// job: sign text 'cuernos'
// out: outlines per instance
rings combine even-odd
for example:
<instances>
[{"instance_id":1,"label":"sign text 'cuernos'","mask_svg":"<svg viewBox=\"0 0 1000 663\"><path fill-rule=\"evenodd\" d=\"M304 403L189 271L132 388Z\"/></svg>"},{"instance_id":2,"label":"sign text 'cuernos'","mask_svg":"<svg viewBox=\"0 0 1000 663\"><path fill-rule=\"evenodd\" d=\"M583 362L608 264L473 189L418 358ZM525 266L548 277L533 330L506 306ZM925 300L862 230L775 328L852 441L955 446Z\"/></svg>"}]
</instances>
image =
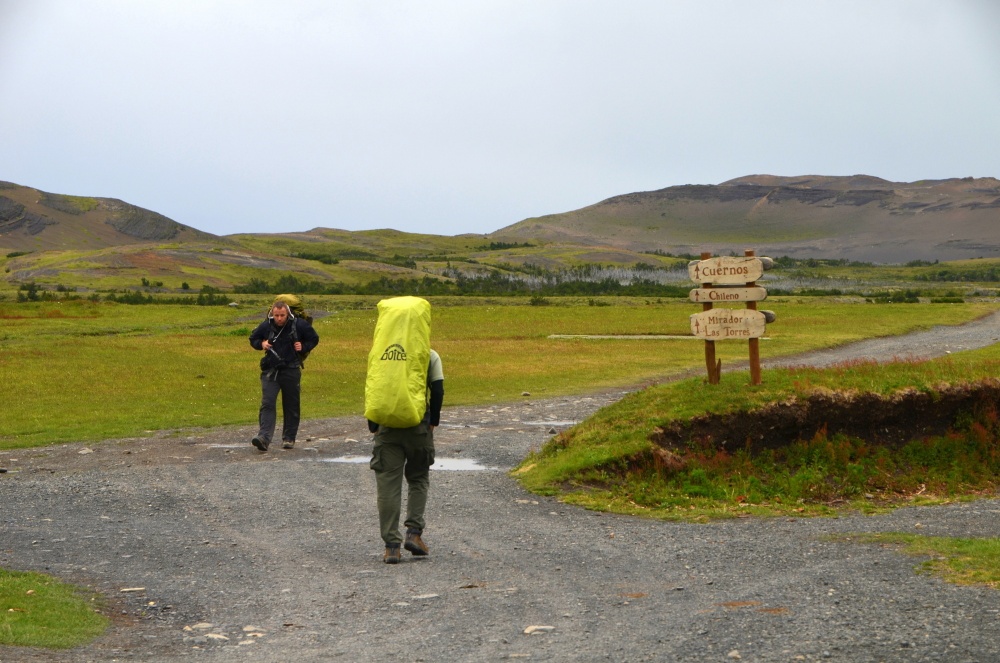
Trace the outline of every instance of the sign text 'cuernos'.
<instances>
[{"instance_id":1,"label":"sign text 'cuernos'","mask_svg":"<svg viewBox=\"0 0 1000 663\"><path fill-rule=\"evenodd\" d=\"M744 284L758 280L763 276L764 266L763 262L757 257L716 257L690 262L688 267L691 280L698 283L727 284L731 285Z\"/></svg>"}]
</instances>

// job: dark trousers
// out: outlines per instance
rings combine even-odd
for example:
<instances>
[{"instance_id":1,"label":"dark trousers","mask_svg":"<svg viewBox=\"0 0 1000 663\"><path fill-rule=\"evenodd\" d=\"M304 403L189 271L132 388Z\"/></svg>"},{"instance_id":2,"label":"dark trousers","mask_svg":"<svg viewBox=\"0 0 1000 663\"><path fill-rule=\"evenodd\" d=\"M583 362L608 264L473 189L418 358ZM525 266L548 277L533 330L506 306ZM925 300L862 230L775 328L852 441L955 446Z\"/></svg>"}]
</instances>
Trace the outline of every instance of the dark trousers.
<instances>
[{"instance_id":1,"label":"dark trousers","mask_svg":"<svg viewBox=\"0 0 1000 663\"><path fill-rule=\"evenodd\" d=\"M259 414L259 436L269 442L273 436L276 424L276 405L279 391L281 395L283 419L282 440L295 441L300 419L301 368L282 368L261 373L262 399Z\"/></svg>"},{"instance_id":2,"label":"dark trousers","mask_svg":"<svg viewBox=\"0 0 1000 663\"><path fill-rule=\"evenodd\" d=\"M402 429L379 426L374 439L373 456L369 466L376 472L377 502L381 535L386 544L400 544L403 539L399 530L399 522L401 514L402 483L405 476L408 487L407 511L404 524L407 528L422 531L426 525L424 515L429 489L429 469L434 463L433 433L425 422L414 427Z\"/></svg>"}]
</instances>

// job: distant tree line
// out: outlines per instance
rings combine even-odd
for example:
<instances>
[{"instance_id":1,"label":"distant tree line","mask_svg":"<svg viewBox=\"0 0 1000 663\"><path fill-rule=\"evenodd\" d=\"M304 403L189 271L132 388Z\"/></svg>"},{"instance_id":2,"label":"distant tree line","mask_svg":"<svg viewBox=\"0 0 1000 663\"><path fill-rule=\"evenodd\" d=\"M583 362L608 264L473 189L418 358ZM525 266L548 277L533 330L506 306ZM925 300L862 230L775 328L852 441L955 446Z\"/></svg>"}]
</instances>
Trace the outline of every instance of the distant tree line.
<instances>
[{"instance_id":1,"label":"distant tree line","mask_svg":"<svg viewBox=\"0 0 1000 663\"><path fill-rule=\"evenodd\" d=\"M325 253L321 252L299 251L291 253L292 257L320 262L324 264L333 265L339 264L340 260L361 260L415 269L417 265L413 257L404 256L397 254L390 258L381 257L366 251L350 249L343 249L333 252Z\"/></svg>"},{"instance_id":2,"label":"distant tree line","mask_svg":"<svg viewBox=\"0 0 1000 663\"><path fill-rule=\"evenodd\" d=\"M220 290L205 284L197 296L166 297L160 296L154 298L150 293L145 295L141 292L126 290L121 294L109 293L103 298L108 301L124 304L138 305L145 304L192 304L202 306L226 306L232 301L229 296L222 294Z\"/></svg>"},{"instance_id":3,"label":"distant tree line","mask_svg":"<svg viewBox=\"0 0 1000 663\"><path fill-rule=\"evenodd\" d=\"M422 278L392 279L385 276L367 283L355 285L304 280L290 274L280 276L273 282L257 278L233 287L236 294L279 294L283 292L292 292L304 294L412 295L479 295L488 296L523 295L558 296L563 295L586 296L609 295L673 297L687 297L689 287L659 283L650 279L634 278L625 282L609 277L594 279L569 278L569 274L579 274L588 272L587 266L562 273L547 272L546 278L520 278L515 275L496 272L472 276L458 273L449 281L427 276Z\"/></svg>"},{"instance_id":4,"label":"distant tree line","mask_svg":"<svg viewBox=\"0 0 1000 663\"><path fill-rule=\"evenodd\" d=\"M779 268L799 268L806 267L810 268L827 267L872 267L874 263L844 259L827 259L805 258L794 258L787 256L783 256L773 259L774 267Z\"/></svg>"},{"instance_id":5,"label":"distant tree line","mask_svg":"<svg viewBox=\"0 0 1000 663\"><path fill-rule=\"evenodd\" d=\"M34 282L19 285L17 297L17 302L60 301L75 301L84 299L95 302L105 301L131 305L154 304L176 304L210 306L227 305L232 301L230 297L221 293L219 289L207 285L203 286L197 297L188 296L174 297L157 296L127 289L120 293L114 292L107 293L103 297L98 293L92 293L86 297L74 293L74 289L61 285L55 286L54 290L47 290L39 286Z\"/></svg>"},{"instance_id":6,"label":"distant tree line","mask_svg":"<svg viewBox=\"0 0 1000 663\"><path fill-rule=\"evenodd\" d=\"M476 246L477 250L490 251L505 250L521 248L530 248L536 246L526 242L522 243L514 242L504 242L491 242L487 245Z\"/></svg>"},{"instance_id":7,"label":"distant tree line","mask_svg":"<svg viewBox=\"0 0 1000 663\"><path fill-rule=\"evenodd\" d=\"M913 279L923 281L968 282L1000 282L1000 266L991 267L949 268L938 269L934 271L915 275Z\"/></svg>"}]
</instances>

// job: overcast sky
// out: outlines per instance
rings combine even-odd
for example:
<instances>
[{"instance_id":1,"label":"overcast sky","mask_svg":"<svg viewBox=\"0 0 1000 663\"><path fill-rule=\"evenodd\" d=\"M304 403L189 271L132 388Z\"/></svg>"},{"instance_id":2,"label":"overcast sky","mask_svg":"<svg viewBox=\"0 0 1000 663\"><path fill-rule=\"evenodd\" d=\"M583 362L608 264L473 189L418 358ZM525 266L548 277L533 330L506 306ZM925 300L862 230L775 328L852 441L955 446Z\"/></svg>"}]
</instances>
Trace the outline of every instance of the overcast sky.
<instances>
[{"instance_id":1,"label":"overcast sky","mask_svg":"<svg viewBox=\"0 0 1000 663\"><path fill-rule=\"evenodd\" d=\"M716 183L748 174L868 174L896 181L1000 174L1000 4L992 0L686 1L650 0L379 0L0 0L0 179L56 193L120 198L211 233L300 231L320 226L354 230L384 228L440 234L487 233L528 217L577 209L614 195L693 183Z\"/></svg>"}]
</instances>

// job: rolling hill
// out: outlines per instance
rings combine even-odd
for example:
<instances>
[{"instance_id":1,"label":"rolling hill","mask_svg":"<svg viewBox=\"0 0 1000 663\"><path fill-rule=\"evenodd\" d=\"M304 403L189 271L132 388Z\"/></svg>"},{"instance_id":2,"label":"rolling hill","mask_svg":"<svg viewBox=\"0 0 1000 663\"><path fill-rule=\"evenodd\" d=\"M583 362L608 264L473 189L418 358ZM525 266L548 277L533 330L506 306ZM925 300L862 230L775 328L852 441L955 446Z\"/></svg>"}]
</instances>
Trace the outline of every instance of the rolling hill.
<instances>
[{"instance_id":1,"label":"rolling hill","mask_svg":"<svg viewBox=\"0 0 1000 663\"><path fill-rule=\"evenodd\" d=\"M155 241L185 242L219 239L212 235L181 224L155 212L116 199L73 196L50 193L0 180L0 249L10 252L99 249Z\"/></svg>"},{"instance_id":2,"label":"rolling hill","mask_svg":"<svg viewBox=\"0 0 1000 663\"><path fill-rule=\"evenodd\" d=\"M641 251L656 250L673 253L727 253L753 247L761 254L805 258L834 258L895 264L915 260L950 260L1000 256L1000 181L992 178L966 178L899 183L863 175L849 177L752 175L713 185L686 185L616 196L575 211L527 219L492 233L491 238L507 241L542 241L618 247Z\"/></svg>"},{"instance_id":3,"label":"rolling hill","mask_svg":"<svg viewBox=\"0 0 1000 663\"><path fill-rule=\"evenodd\" d=\"M753 247L761 255L889 263L993 258L992 263L956 266L961 281L992 281L1000 248L1000 181L988 177L895 183L873 177L783 177L756 174L715 185L688 185L617 196L576 211L528 219L486 235L437 236L388 230L348 231L322 227L300 232L213 235L120 200L55 194L0 181L0 289L15 290L31 282L42 288L82 292L136 290L167 293L207 287L225 290L253 284L293 283L293 287L356 289L377 281L460 281L464 279L541 279L588 268L586 279L608 278L626 281L644 270L679 270L683 281L685 260L663 254L730 253Z\"/></svg>"}]
</instances>

